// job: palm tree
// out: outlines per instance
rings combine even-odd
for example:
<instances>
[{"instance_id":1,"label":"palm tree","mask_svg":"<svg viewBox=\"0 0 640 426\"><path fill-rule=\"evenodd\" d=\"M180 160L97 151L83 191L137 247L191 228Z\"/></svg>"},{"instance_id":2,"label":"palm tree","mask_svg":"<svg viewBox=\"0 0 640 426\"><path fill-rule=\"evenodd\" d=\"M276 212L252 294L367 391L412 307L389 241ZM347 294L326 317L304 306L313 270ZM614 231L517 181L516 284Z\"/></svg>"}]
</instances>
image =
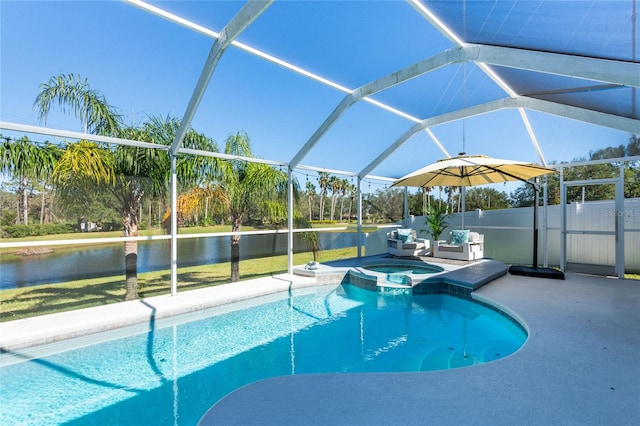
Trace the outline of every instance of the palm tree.
<instances>
[{"instance_id":1,"label":"palm tree","mask_svg":"<svg viewBox=\"0 0 640 426\"><path fill-rule=\"evenodd\" d=\"M318 181L320 189L319 218L321 222L324 218L324 207L325 197L327 192L329 180L329 172L318 172Z\"/></svg>"},{"instance_id":2,"label":"palm tree","mask_svg":"<svg viewBox=\"0 0 640 426\"><path fill-rule=\"evenodd\" d=\"M4 143L0 147L0 169L3 173L14 176L17 181L17 207L16 223L28 224L28 192L29 182L38 181L42 188L42 204L41 211L43 211L46 188L46 183L52 173L60 153L58 148L48 143L43 146L34 143L25 136L17 140L6 138Z\"/></svg>"},{"instance_id":3,"label":"palm tree","mask_svg":"<svg viewBox=\"0 0 640 426\"><path fill-rule=\"evenodd\" d=\"M207 197L214 208L225 211L231 222L233 232L240 232L242 224L251 209L257 208L274 223L287 216L286 203L287 174L268 165L240 160L227 160L218 164L218 172L204 174L210 181L205 185L196 186L182 194L178 199L178 218L185 218L201 211ZM242 131L228 137L225 142L225 154L249 158L253 157L251 150L249 136ZM240 235L232 235L230 240L231 248L231 282L237 282L240 278L239 266L240 260ZM319 249L319 245L312 236L309 242L314 250L314 257ZM163 223L167 222L169 217L167 212ZM297 185L294 181L294 190L297 190Z\"/></svg>"},{"instance_id":4,"label":"palm tree","mask_svg":"<svg viewBox=\"0 0 640 426\"><path fill-rule=\"evenodd\" d=\"M226 192L220 185L214 183L210 183L203 186L198 186L193 188L187 192L182 193L177 200L178 224L179 226L188 219L195 219L203 212L207 212L211 205L215 213L221 215L227 213L229 204ZM162 225L167 234L171 232L171 227L170 217L171 211L169 208L162 219Z\"/></svg>"},{"instance_id":5,"label":"palm tree","mask_svg":"<svg viewBox=\"0 0 640 426\"><path fill-rule=\"evenodd\" d=\"M47 188L50 184L49 179L50 179L56 164L62 152L59 147L47 142L44 147L41 147L41 159L39 169L41 183L41 197L40 220L40 224L50 221L50 212L47 214L46 199Z\"/></svg>"},{"instance_id":6,"label":"palm tree","mask_svg":"<svg viewBox=\"0 0 640 426\"><path fill-rule=\"evenodd\" d=\"M329 178L328 185L331 192L330 217L330 220L333 221L334 219L334 215L336 203L337 196L339 193L341 184L341 180L336 176L332 176Z\"/></svg>"},{"instance_id":7,"label":"palm tree","mask_svg":"<svg viewBox=\"0 0 640 426\"><path fill-rule=\"evenodd\" d=\"M340 182L340 188L339 186L341 199L340 200L340 214L339 219L341 223L343 220L343 215L344 199L347 194L348 190L349 181L346 179L342 179Z\"/></svg>"},{"instance_id":8,"label":"palm tree","mask_svg":"<svg viewBox=\"0 0 640 426\"><path fill-rule=\"evenodd\" d=\"M106 149L93 142L81 141L68 145L54 172L55 183L63 198L68 199L76 196L78 189L108 192L112 194L118 205L112 207L120 209L123 226L123 237L139 237L140 210L143 196L160 197L167 194L170 171L170 159L162 150L119 145L114 149ZM152 119L139 128L125 128L120 130L117 136L128 139L170 145L179 126L179 119L169 119L165 121ZM192 185L201 181L216 171L215 160L208 157L199 157L195 159L190 156L180 156L177 165L177 173L183 185ZM138 298L137 271L137 241L125 241L125 270L126 290L125 301ZM185 147L214 150L218 147L202 135L190 130L185 138Z\"/></svg>"},{"instance_id":9,"label":"palm tree","mask_svg":"<svg viewBox=\"0 0 640 426\"><path fill-rule=\"evenodd\" d=\"M349 223L351 220L351 215L352 207L356 198L357 194L357 188L355 184L349 183L347 186L347 190L349 198L348 221Z\"/></svg>"},{"instance_id":10,"label":"palm tree","mask_svg":"<svg viewBox=\"0 0 640 426\"><path fill-rule=\"evenodd\" d=\"M68 199L79 190L90 191L110 191L119 204L123 225L123 237L138 237L141 200L144 195L159 196L167 193L170 174L170 159L163 150L118 145L115 149L105 148L93 142L82 141L68 145L53 172L56 187L62 196ZM43 84L35 103L42 119L46 120L51 104L57 101L63 108L69 105L83 122L85 130L127 139L170 145L180 124L179 120L170 118L164 119L152 118L139 128L123 128L120 119L101 94L90 88L88 81L70 74L51 78L48 83ZM177 173L183 185L193 185L217 171L217 160L210 157L183 155L178 158ZM125 263L126 291L125 300L138 298L137 273L137 241L125 241ZM217 151L217 147L212 140L191 130L187 134L183 143L185 147Z\"/></svg>"},{"instance_id":11,"label":"palm tree","mask_svg":"<svg viewBox=\"0 0 640 426\"><path fill-rule=\"evenodd\" d=\"M248 209L252 206L260 206L272 216L286 216L286 192L288 180L287 173L275 169L265 164L236 160L223 162L219 178L219 182L227 194L229 214L232 226L232 232L239 232ZM230 135L225 142L225 154L234 155L249 158L253 157L248 136L245 132L239 132L234 135ZM231 238L231 282L237 282L240 277L239 269L240 257L240 235L234 234Z\"/></svg>"},{"instance_id":12,"label":"palm tree","mask_svg":"<svg viewBox=\"0 0 640 426\"><path fill-rule=\"evenodd\" d=\"M432 189L432 187L421 187L422 192L423 196L423 204L422 208L423 212L423 216L427 214L427 210L430 206L430 193Z\"/></svg>"},{"instance_id":13,"label":"palm tree","mask_svg":"<svg viewBox=\"0 0 640 426\"><path fill-rule=\"evenodd\" d=\"M312 201L316 194L316 188L315 186L312 182L308 181L306 183L306 191L305 193L308 199L309 217L309 222L313 221L312 216Z\"/></svg>"}]
</instances>

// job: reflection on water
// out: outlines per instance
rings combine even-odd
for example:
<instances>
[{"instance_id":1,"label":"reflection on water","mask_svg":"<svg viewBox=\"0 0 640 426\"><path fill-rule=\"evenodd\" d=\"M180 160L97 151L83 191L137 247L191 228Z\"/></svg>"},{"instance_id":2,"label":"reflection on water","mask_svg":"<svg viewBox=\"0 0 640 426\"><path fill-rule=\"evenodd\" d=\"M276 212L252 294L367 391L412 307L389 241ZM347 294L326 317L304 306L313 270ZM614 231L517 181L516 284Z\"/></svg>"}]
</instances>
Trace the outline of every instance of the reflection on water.
<instances>
[{"instance_id":1,"label":"reflection on water","mask_svg":"<svg viewBox=\"0 0 640 426\"><path fill-rule=\"evenodd\" d=\"M124 244L107 244L99 247L80 246L73 250L61 250L48 255L22 257L12 261L0 260L0 289L23 287L42 284L62 282L72 280L124 274ZM178 267L227 262L230 261L230 237L221 237L194 238L178 240ZM287 234L249 235L242 236L240 245L241 259L246 259L286 254L287 244ZM138 272L146 272L166 269L170 269L170 240L138 242ZM357 233L345 232L320 232L321 249L332 249L357 246ZM294 235L294 247L300 247L296 251L308 251L298 236Z\"/></svg>"}]
</instances>

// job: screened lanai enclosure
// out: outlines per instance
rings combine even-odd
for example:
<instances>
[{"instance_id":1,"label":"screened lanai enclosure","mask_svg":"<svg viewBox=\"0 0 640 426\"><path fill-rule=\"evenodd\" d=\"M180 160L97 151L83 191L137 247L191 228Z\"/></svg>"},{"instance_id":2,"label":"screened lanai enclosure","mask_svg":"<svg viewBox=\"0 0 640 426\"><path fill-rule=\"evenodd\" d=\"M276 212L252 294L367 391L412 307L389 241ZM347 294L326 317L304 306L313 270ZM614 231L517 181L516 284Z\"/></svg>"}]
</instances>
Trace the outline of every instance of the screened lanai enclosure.
<instances>
[{"instance_id":1,"label":"screened lanai enclosure","mask_svg":"<svg viewBox=\"0 0 640 426\"><path fill-rule=\"evenodd\" d=\"M381 231L371 230L371 206L362 201L377 191L385 193L398 178L435 161L465 152L536 163L557 170L556 202L541 180L541 252L544 263L565 268L575 264L607 266L615 276L640 270L640 234L638 197L640 116L636 93L640 82L638 1L489 0L485 1L124 1L118 2L1 2L2 59L0 129L4 142L2 165L4 186L17 194L17 205L3 203L3 211L15 211L15 223L28 224L27 192L42 221L46 214L45 198L55 194L78 219L78 231L93 231L99 215L81 214L96 202L117 206L107 215L124 235L91 239L0 241L4 255L17 248L80 247L62 272L71 280L75 269L90 269L92 278L109 274L99 268L111 258L124 259L127 281L137 266L161 259L159 268L170 270L171 294L179 290L179 267L243 259L249 247L264 247L253 257L287 254L287 273L293 273L294 253L319 247L357 247L356 256L373 254ZM521 250L530 259L530 243L515 247L522 235L530 236L530 209L507 209L499 213L476 210L465 213L467 227L485 230L488 253L497 260L520 263L510 255ZM571 215L591 201L566 195L590 187L609 187L609 204L592 212L590 220ZM231 228L229 232L181 232L190 223L213 224L216 216ZM392 221L422 225L425 218L396 203L403 214ZM607 166L607 172L574 174L567 172L577 160L578 167ZM94 262L82 247L98 244L107 248ZM138 231L153 224L167 233L141 236ZM258 230L242 231L248 217L260 218ZM575 247L587 245L600 248L576 259ZM334 243L346 227L353 231L348 242ZM36 148L38 161L24 163L31 146ZM15 262L13 269L49 269ZM2 264L4 276L13 258L5 255ZM138 247L160 241L156 248L138 252ZM48 163L41 154L49 149L54 162ZM588 158L593 152L608 152L603 158ZM110 153L97 165L93 160L105 152ZM108 249L124 243L124 253ZM450 220L453 227L461 218L460 213ZM512 213L525 219L506 220ZM231 281L241 276L232 268Z\"/></svg>"}]
</instances>

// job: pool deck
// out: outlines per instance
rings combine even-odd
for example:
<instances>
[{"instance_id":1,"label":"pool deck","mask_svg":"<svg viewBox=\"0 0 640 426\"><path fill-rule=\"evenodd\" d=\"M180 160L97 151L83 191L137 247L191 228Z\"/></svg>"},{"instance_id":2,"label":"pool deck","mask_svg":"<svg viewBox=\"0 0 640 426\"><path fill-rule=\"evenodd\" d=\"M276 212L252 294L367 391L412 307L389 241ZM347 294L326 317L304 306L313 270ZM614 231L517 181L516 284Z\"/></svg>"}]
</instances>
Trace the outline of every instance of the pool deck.
<instances>
[{"instance_id":1,"label":"pool deck","mask_svg":"<svg viewBox=\"0 0 640 426\"><path fill-rule=\"evenodd\" d=\"M326 374L287 376L260 381L236 390L217 403L202 419L202 425L413 425L436 424L510 425L515 424L576 425L640 425L640 282L570 274L563 280L525 277L506 274L497 278L474 291L474 297L500 306L523 323L529 332L529 339L519 351L504 359L476 366L443 371L407 373ZM34 343L50 343L72 337L192 311L233 301L315 284L315 278L284 275L180 293L175 296L163 296L0 324L0 347L18 352ZM448 273L456 273L460 265L446 267ZM478 275L469 269L467 275Z\"/></svg>"},{"instance_id":2,"label":"pool deck","mask_svg":"<svg viewBox=\"0 0 640 426\"><path fill-rule=\"evenodd\" d=\"M11 353L22 355L31 353L30 348L40 345L50 345L67 340L101 332L105 332L128 326L149 324L153 321L193 312L233 302L289 290L293 287L300 288L316 285L315 278L295 276L293 281L288 275L278 275L195 290L179 292L174 296L165 295L65 312L0 323L0 363Z\"/></svg>"},{"instance_id":3,"label":"pool deck","mask_svg":"<svg viewBox=\"0 0 640 426\"><path fill-rule=\"evenodd\" d=\"M525 324L529 331L529 339L519 351L504 359L476 366L443 371L412 373L326 374L288 376L260 381L237 390L216 404L201 420L202 425L459 425L640 425L640 282L567 274L566 280L558 280L506 275L487 284L475 292L476 296L505 307Z\"/></svg>"}]
</instances>

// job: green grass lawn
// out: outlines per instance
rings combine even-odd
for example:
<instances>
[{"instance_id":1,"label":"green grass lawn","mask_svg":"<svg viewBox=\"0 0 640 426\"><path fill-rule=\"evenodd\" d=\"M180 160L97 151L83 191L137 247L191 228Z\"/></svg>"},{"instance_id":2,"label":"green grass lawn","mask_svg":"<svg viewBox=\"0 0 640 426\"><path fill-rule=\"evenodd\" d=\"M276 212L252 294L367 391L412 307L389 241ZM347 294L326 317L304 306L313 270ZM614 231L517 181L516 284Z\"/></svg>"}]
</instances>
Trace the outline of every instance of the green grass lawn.
<instances>
[{"instance_id":1,"label":"green grass lawn","mask_svg":"<svg viewBox=\"0 0 640 426\"><path fill-rule=\"evenodd\" d=\"M125 274L117 276L89 279L4 290L0 291L0 322L1 322L119 302L124 300L125 290ZM213 286L230 282L230 262L181 268L178 271L178 292ZM245 260L240 263L241 281L287 272L287 255ZM170 270L138 274L139 294L142 298L170 293ZM319 262L353 257L357 256L357 247L351 247L337 250L324 250L319 253ZM304 264L312 260L312 253L294 254L294 265Z\"/></svg>"}]
</instances>

